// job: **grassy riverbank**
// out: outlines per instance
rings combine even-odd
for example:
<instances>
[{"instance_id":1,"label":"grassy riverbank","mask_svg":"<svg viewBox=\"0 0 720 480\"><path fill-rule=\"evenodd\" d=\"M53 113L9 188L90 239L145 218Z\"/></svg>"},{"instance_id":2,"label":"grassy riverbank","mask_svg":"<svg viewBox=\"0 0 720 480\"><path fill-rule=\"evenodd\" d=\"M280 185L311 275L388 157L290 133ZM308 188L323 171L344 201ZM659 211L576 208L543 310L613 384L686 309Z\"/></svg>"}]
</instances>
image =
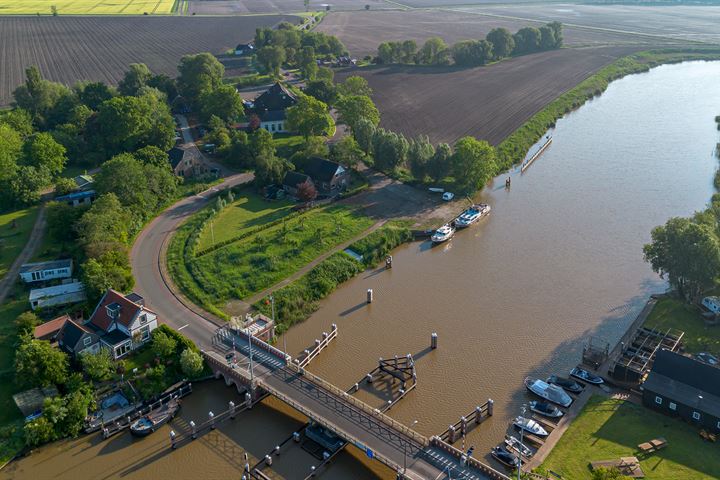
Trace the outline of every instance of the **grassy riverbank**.
<instances>
[{"instance_id":1,"label":"grassy riverbank","mask_svg":"<svg viewBox=\"0 0 720 480\"><path fill-rule=\"evenodd\" d=\"M700 480L720 477L720 457L717 453L717 445L702 441L695 428L680 421L660 414L630 402L593 395L567 430L540 468L554 471L569 479L582 480L591 478L589 462L599 460L607 460L636 455L648 480ZM661 436L668 440L668 447L654 454L644 457L639 455L636 445Z\"/></svg>"},{"instance_id":2,"label":"grassy riverbank","mask_svg":"<svg viewBox=\"0 0 720 480\"><path fill-rule=\"evenodd\" d=\"M529 150L562 116L578 108L588 100L602 93L612 81L631 74L645 72L658 65L694 60L720 60L720 47L695 47L687 49L664 49L645 51L621 58L600 70L570 90L558 97L500 143L497 147L499 170L503 171L522 161Z\"/></svg>"},{"instance_id":3,"label":"grassy riverbank","mask_svg":"<svg viewBox=\"0 0 720 480\"><path fill-rule=\"evenodd\" d=\"M698 308L679 299L668 297L659 300L645 321L644 326L660 330L671 328L684 331L683 344L686 351L691 353L708 352L720 357L720 326L706 326Z\"/></svg>"}]
</instances>

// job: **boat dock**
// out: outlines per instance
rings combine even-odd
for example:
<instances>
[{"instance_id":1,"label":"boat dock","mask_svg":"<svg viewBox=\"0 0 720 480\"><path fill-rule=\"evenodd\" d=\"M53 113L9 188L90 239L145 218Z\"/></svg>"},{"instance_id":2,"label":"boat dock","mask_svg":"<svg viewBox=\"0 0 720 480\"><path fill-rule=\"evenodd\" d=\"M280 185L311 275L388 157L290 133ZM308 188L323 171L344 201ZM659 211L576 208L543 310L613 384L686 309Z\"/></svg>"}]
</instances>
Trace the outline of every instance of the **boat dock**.
<instances>
[{"instance_id":1,"label":"boat dock","mask_svg":"<svg viewBox=\"0 0 720 480\"><path fill-rule=\"evenodd\" d=\"M548 135L544 144L540 147L538 151L533 154L530 158L524 161L521 165L521 173L524 173L527 168L529 168L532 163L543 154L545 150L549 147L552 142L552 137Z\"/></svg>"},{"instance_id":2,"label":"boat dock","mask_svg":"<svg viewBox=\"0 0 720 480\"><path fill-rule=\"evenodd\" d=\"M463 437L486 419L493 415L494 400L489 399L483 404L478 406L468 414L461 417L459 421L449 427L443 432L439 436L443 441L451 445L459 439Z\"/></svg>"}]
</instances>

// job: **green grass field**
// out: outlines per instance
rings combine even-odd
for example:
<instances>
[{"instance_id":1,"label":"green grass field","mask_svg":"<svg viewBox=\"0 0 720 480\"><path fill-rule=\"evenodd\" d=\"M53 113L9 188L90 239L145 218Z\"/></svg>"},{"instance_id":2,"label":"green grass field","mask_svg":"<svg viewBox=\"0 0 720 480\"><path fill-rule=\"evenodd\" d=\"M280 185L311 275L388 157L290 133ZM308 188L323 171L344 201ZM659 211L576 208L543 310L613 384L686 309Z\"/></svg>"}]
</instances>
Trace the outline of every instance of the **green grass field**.
<instances>
[{"instance_id":1,"label":"green grass field","mask_svg":"<svg viewBox=\"0 0 720 480\"><path fill-rule=\"evenodd\" d=\"M685 332L683 343L686 350L691 353L708 352L720 357L720 326L706 326L698 309L680 300L673 298L662 298L657 303L645 322L644 326L661 330L671 328L677 329Z\"/></svg>"},{"instance_id":2,"label":"green grass field","mask_svg":"<svg viewBox=\"0 0 720 480\"><path fill-rule=\"evenodd\" d=\"M606 460L629 456L638 456L647 480L706 480L720 478L720 456L717 444L703 442L696 429L678 420L660 414L633 403L597 396L593 396L567 430L541 467L561 474L564 478L576 480L591 479L589 461ZM654 454L641 457L636 445L657 437L664 437L668 442L668 446Z\"/></svg>"},{"instance_id":3,"label":"green grass field","mask_svg":"<svg viewBox=\"0 0 720 480\"><path fill-rule=\"evenodd\" d=\"M0 15L33 15L37 14L46 15L52 14L51 7L56 6L58 15L131 15L156 14L171 14L176 0L51 0L0 0Z\"/></svg>"},{"instance_id":4,"label":"green grass field","mask_svg":"<svg viewBox=\"0 0 720 480\"><path fill-rule=\"evenodd\" d=\"M28 239L40 209L36 206L3 214L0 214L0 277L4 276L12 263L22 250ZM13 229L13 220L17 224Z\"/></svg>"}]
</instances>

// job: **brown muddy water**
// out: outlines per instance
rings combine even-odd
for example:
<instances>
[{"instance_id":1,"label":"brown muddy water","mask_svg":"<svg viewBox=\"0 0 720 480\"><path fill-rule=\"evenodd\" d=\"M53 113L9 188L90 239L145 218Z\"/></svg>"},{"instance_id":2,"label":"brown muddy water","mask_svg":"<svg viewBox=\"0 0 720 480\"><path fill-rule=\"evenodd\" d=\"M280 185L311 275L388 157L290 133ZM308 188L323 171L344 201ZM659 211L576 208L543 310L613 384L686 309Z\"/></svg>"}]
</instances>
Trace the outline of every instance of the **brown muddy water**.
<instances>
[{"instance_id":1,"label":"brown muddy water","mask_svg":"<svg viewBox=\"0 0 720 480\"><path fill-rule=\"evenodd\" d=\"M642 259L642 245L648 241L651 228L674 216L686 215L703 208L713 193L712 178L718 163L713 153L718 137L714 118L720 111L720 63L692 62L658 68L613 82L605 93L558 122L552 146L523 174L511 171L512 188L505 191L503 174L478 199L493 205L490 217L455 236L449 243L432 249L428 243L414 243L394 251L394 269L369 271L346 283L321 304L321 309L303 324L292 329L286 338L289 352L299 352L335 322L340 336L312 365L313 372L346 389L375 366L378 358L410 353L415 355L419 386L389 413L427 435L437 434L488 397L496 401L495 415L473 431L466 439L480 457L501 440L511 419L528 399L521 382L526 375L566 374L579 360L583 342L592 334L614 344L639 312L650 293L664 291L665 285ZM302 417L278 414L277 408L287 411L276 400L269 401L177 451L168 452L168 427L140 441L125 434L103 442L94 436L54 444L8 466L1 474L2 478L101 478L240 478L244 451L258 459L302 424ZM181 431L189 420L205 420L208 410L221 411L237 394L218 382L204 383L187 399L180 417L171 426ZM388 470L356 460L351 453L344 453L321 477L331 479L392 478ZM317 461L295 445L278 458L275 478L303 479ZM439 349L429 351L430 333L439 334ZM365 305L365 291L374 288L375 303ZM363 394L365 399L378 405L382 400Z\"/></svg>"}]
</instances>

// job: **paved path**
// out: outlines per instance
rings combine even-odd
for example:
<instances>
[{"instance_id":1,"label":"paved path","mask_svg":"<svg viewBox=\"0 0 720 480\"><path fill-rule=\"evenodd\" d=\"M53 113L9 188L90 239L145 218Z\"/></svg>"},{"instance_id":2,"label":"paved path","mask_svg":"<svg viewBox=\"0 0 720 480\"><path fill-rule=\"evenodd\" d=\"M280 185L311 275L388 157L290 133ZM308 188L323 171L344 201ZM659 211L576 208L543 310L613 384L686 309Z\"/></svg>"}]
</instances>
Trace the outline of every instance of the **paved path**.
<instances>
[{"instance_id":1,"label":"paved path","mask_svg":"<svg viewBox=\"0 0 720 480\"><path fill-rule=\"evenodd\" d=\"M18 277L21 266L29 261L35 253L43 238L46 227L46 206L42 205L38 214L37 218L27 242L23 249L0 282L0 303L4 302L12 287Z\"/></svg>"}]
</instances>

